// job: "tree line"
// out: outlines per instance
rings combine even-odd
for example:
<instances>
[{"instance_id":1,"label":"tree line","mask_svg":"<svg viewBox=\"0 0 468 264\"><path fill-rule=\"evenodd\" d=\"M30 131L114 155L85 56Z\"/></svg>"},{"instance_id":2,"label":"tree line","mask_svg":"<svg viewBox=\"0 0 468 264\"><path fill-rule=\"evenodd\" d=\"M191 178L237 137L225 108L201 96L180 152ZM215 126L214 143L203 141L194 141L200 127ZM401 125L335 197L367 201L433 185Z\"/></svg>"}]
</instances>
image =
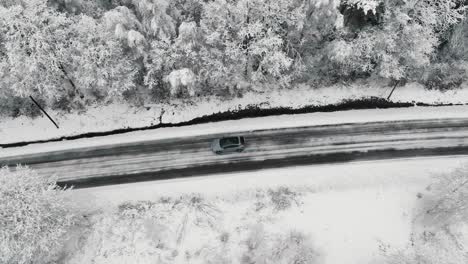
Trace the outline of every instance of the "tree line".
<instances>
[{"instance_id":1,"label":"tree line","mask_svg":"<svg viewBox=\"0 0 468 264\"><path fill-rule=\"evenodd\" d=\"M127 101L134 104L169 101L172 97L186 98L215 95L229 98L250 90L292 88L299 84L306 84L312 89L344 82L349 83L359 80L377 80L386 85L418 82L430 89L455 89L467 79L467 25L465 21L467 1L463 0L139 0L0 0L0 113L12 116L33 114L28 97L32 95L46 107L69 111L82 109L91 104L114 101Z\"/></svg>"}]
</instances>

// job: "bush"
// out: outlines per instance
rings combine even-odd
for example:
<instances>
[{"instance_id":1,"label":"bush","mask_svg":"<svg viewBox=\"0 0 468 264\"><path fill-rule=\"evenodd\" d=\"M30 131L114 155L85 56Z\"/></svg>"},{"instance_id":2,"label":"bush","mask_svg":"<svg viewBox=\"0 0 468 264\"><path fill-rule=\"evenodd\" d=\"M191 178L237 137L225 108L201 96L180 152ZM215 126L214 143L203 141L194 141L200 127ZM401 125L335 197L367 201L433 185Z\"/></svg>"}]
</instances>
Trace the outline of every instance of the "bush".
<instances>
[{"instance_id":1,"label":"bush","mask_svg":"<svg viewBox=\"0 0 468 264\"><path fill-rule=\"evenodd\" d=\"M447 174L442 174L437 176L437 181L427 188L429 192L425 197L424 204L421 210L422 211L421 220L428 225L440 227L456 225L456 224L468 221L468 164L467 164Z\"/></svg>"},{"instance_id":2,"label":"bush","mask_svg":"<svg viewBox=\"0 0 468 264\"><path fill-rule=\"evenodd\" d=\"M75 217L73 209L67 199L68 189L63 189L57 186L53 178L40 176L34 171L26 167L19 166L14 170L5 167L0 170L0 263L18 264L41 263L50 263L57 255L61 247L61 242L69 227L73 225Z\"/></svg>"},{"instance_id":3,"label":"bush","mask_svg":"<svg viewBox=\"0 0 468 264\"><path fill-rule=\"evenodd\" d=\"M42 114L41 110L33 103L29 97L21 97L10 95L4 97L0 97L0 115L8 116L13 117L25 116L33 118L43 115ZM46 104L45 100L40 97L34 98L41 106L45 106Z\"/></svg>"},{"instance_id":4,"label":"bush","mask_svg":"<svg viewBox=\"0 0 468 264\"><path fill-rule=\"evenodd\" d=\"M418 193L418 198L423 199L419 210L420 212L414 220L411 242L411 246L392 252L385 252L386 263L391 264L408 264L412 263L431 264L447 263L456 264L468 263L468 257L466 251L468 210L468 164L449 173L438 175L436 181L426 189L427 193L424 194Z\"/></svg>"},{"instance_id":5,"label":"bush","mask_svg":"<svg viewBox=\"0 0 468 264\"><path fill-rule=\"evenodd\" d=\"M60 97L54 100L53 100L51 108L56 109L63 111L70 112L73 110L72 106L72 99L66 96L60 96Z\"/></svg>"},{"instance_id":6,"label":"bush","mask_svg":"<svg viewBox=\"0 0 468 264\"><path fill-rule=\"evenodd\" d=\"M428 70L424 77L423 81L425 85L428 89L435 89L444 91L460 87L460 86L467 78L467 74L468 66L465 61L459 61L453 64L445 63L439 63L431 65Z\"/></svg>"},{"instance_id":7,"label":"bush","mask_svg":"<svg viewBox=\"0 0 468 264\"><path fill-rule=\"evenodd\" d=\"M292 263L297 264L308 264L319 263L320 255L308 236L296 231L291 231L284 234L268 234L261 223L253 227L250 234L245 243L247 249L242 258L241 263L267 263L288 264Z\"/></svg>"},{"instance_id":8,"label":"bush","mask_svg":"<svg viewBox=\"0 0 468 264\"><path fill-rule=\"evenodd\" d=\"M145 213L155 206L155 204L149 201L141 201L137 202L126 202L118 206L118 209L121 216L127 217L134 218L139 216Z\"/></svg>"},{"instance_id":9,"label":"bush","mask_svg":"<svg viewBox=\"0 0 468 264\"><path fill-rule=\"evenodd\" d=\"M279 188L275 190L271 190L273 189L268 190L268 194L273 205L276 210L285 210L291 207L292 206L292 202L298 203L297 199L298 195L297 193L292 191L287 187L279 187Z\"/></svg>"},{"instance_id":10,"label":"bush","mask_svg":"<svg viewBox=\"0 0 468 264\"><path fill-rule=\"evenodd\" d=\"M416 239L414 245L410 247L385 254L385 264L439 264L443 263L458 264L462 264L467 263L468 259L463 249L458 247L458 246L454 241L452 235L446 232L441 232L431 233L422 234L422 235Z\"/></svg>"}]
</instances>

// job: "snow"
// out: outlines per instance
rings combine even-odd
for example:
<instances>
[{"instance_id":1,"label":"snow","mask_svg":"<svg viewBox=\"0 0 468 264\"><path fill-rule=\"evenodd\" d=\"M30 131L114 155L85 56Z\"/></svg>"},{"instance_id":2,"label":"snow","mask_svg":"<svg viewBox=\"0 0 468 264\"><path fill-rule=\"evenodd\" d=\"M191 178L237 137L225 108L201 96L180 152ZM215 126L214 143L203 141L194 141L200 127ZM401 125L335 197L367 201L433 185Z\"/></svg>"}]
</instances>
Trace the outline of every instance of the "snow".
<instances>
[{"instance_id":1,"label":"snow","mask_svg":"<svg viewBox=\"0 0 468 264\"><path fill-rule=\"evenodd\" d=\"M176 100L171 104L149 105L145 107L135 107L120 103L115 103L104 106L90 107L85 113L62 113L50 111L51 116L58 122L60 129L56 129L46 117L32 119L24 117L14 118L8 118L4 117L0 119L0 144L28 141L44 140L93 132L111 131L116 129L145 127L159 124L159 118L163 109L164 114L162 119L164 123L176 123L191 120L195 118L219 112L240 110L255 105L267 109L271 108L284 107L300 108L306 106L321 106L335 104L348 100L372 97L386 98L391 89L380 84L342 85L317 89L305 85L292 89L254 91L245 93L242 97L225 100L216 97L196 98L191 101ZM398 87L392 97L392 102L419 102L429 104L468 104L468 87L444 92L424 89L421 85L410 83L403 87ZM446 111L447 107L442 110L437 109L432 113Z\"/></svg>"},{"instance_id":2,"label":"snow","mask_svg":"<svg viewBox=\"0 0 468 264\"><path fill-rule=\"evenodd\" d=\"M364 14L367 14L370 10L374 15L376 14L376 10L379 5L383 1L377 0L368 0L364 1L360 0L351 0L346 3L350 6L355 5L359 8L363 10Z\"/></svg>"},{"instance_id":3,"label":"snow","mask_svg":"<svg viewBox=\"0 0 468 264\"><path fill-rule=\"evenodd\" d=\"M170 83L171 87L171 95L175 95L179 92L182 87L182 86L187 87L187 88L189 92L190 96L195 96L195 91L193 88L194 85L196 80L196 75L188 68L181 68L183 69L174 70L163 80Z\"/></svg>"},{"instance_id":4,"label":"snow","mask_svg":"<svg viewBox=\"0 0 468 264\"><path fill-rule=\"evenodd\" d=\"M194 252L205 246L212 248L210 252L220 250L223 255L238 263L234 257L240 257L247 230L260 223L269 237L287 230L294 230L311 237L314 245L320 255L320 263L326 264L345 263L351 264L378 263L381 257L379 247L382 244L394 249L403 248L409 243L412 221L418 201L417 194L432 182L435 174L450 172L468 161L468 156L440 157L349 163L333 165L304 166L244 173L227 174L204 177L139 183L74 190L75 199L91 206L93 210L100 209L115 217L113 210L124 202L143 200L158 201L160 197L181 197L187 195L204 197L206 203L218 206L222 215L215 229L193 225L188 226L182 243L176 247L176 252ZM138 259L138 263L151 263L151 256L143 255L150 243L140 236L130 242L118 242L121 236L126 237L131 228L115 227L111 233L106 233L101 225L94 240L87 241L88 250L99 245L91 244L100 241L105 245L107 252L115 252L117 248L123 253L117 256L107 255L95 263L130 263ZM262 196L267 190L285 186L299 194L297 199L301 202L283 211L276 211L268 207L267 200ZM217 241L217 232L227 232L230 236L225 249ZM89 259L91 253L84 250L74 257L75 260ZM104 226L123 223L114 219L102 222ZM266 209L252 210L257 203L266 204ZM194 259L189 263L205 263L192 255ZM185 263L176 257L172 263ZM179 218L173 217L173 221L177 222Z\"/></svg>"},{"instance_id":5,"label":"snow","mask_svg":"<svg viewBox=\"0 0 468 264\"><path fill-rule=\"evenodd\" d=\"M312 189L319 192L326 191L333 189L342 191L352 188L372 188L377 184L383 187L398 185L403 182L414 184L420 184L422 179L427 180L428 175L442 173L462 165L464 161L468 161L468 156L450 156L436 157L415 158L375 161L365 161L328 165L297 166L277 169L268 169L250 172L214 174L209 176L194 177L156 181L145 182L80 189L73 191L77 194L93 195L96 199L95 205L105 207L109 205L114 206L126 201L153 200L161 196L175 196L181 193L201 193L213 197L220 195L239 192L249 188L273 188L286 185L296 187L307 186L307 189ZM376 171L380 173L374 175Z\"/></svg>"},{"instance_id":6,"label":"snow","mask_svg":"<svg viewBox=\"0 0 468 264\"><path fill-rule=\"evenodd\" d=\"M323 125L328 125L344 123L363 123L367 122L409 120L437 119L460 118L468 118L468 106L447 106L443 107L421 107L388 109L356 110L334 112L287 115L253 118L248 118L240 120L225 121L180 127L154 129L154 130L139 131L102 137L86 138L68 141L54 142L27 145L23 147L7 148L0 151L0 158L18 155L40 153L50 151L97 146L102 146L114 144L121 144L153 140L213 134L233 133L247 131ZM17 129L13 128L9 129L7 124L7 128L3 132L3 139L0 135L0 143L6 143L15 138L21 137L22 134L26 137L39 135L46 131L36 131L34 134L27 130ZM84 128L87 121L79 118L81 116L76 116L78 123L82 123ZM151 120L143 114L140 116L141 120ZM110 116L109 120L117 121ZM116 107L116 114L120 113ZM12 133L5 134L7 130ZM130 118L126 121L131 122Z\"/></svg>"}]
</instances>

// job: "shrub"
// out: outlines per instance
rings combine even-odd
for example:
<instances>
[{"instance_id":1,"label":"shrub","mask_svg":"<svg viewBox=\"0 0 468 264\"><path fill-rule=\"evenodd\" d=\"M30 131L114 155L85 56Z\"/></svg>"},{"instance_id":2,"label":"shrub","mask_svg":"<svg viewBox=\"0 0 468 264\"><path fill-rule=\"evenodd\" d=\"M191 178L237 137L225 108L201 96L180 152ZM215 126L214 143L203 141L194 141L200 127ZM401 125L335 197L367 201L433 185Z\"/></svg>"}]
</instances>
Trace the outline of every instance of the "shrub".
<instances>
[{"instance_id":1,"label":"shrub","mask_svg":"<svg viewBox=\"0 0 468 264\"><path fill-rule=\"evenodd\" d=\"M296 204L298 202L297 199L298 195L297 193L292 191L287 187L279 187L279 188L275 190L271 190L273 189L268 190L268 194L273 205L276 210L285 210L291 207L293 200Z\"/></svg>"},{"instance_id":2,"label":"shrub","mask_svg":"<svg viewBox=\"0 0 468 264\"><path fill-rule=\"evenodd\" d=\"M385 264L438 264L442 263L459 264L467 263L468 259L463 249L460 249L456 243L454 243L453 237L448 232L437 232L435 233L430 233L422 234L415 242L413 246L391 252L385 254Z\"/></svg>"},{"instance_id":3,"label":"shrub","mask_svg":"<svg viewBox=\"0 0 468 264\"><path fill-rule=\"evenodd\" d=\"M385 259L387 264L436 264L443 263L460 264L468 262L468 256L465 249L467 239L466 235L468 215L468 164L449 173L438 175L436 181L427 188L428 193L424 194L419 193L418 196L422 200L422 204L419 208L420 212L414 220L411 242L411 246L391 252L385 253Z\"/></svg>"},{"instance_id":4,"label":"shrub","mask_svg":"<svg viewBox=\"0 0 468 264\"><path fill-rule=\"evenodd\" d=\"M247 250L242 257L241 263L268 263L287 264L291 263L298 264L308 264L319 263L320 255L309 237L306 235L297 231L290 231L284 234L270 234L266 232L262 224L254 225L245 243Z\"/></svg>"},{"instance_id":5,"label":"shrub","mask_svg":"<svg viewBox=\"0 0 468 264\"><path fill-rule=\"evenodd\" d=\"M0 115L10 116L12 117L25 116L33 118L43 115L42 114L41 110L33 103L29 97L22 97L11 95L3 97L2 95L0 98ZM42 107L46 106L45 100L41 97L35 97L35 99Z\"/></svg>"},{"instance_id":6,"label":"shrub","mask_svg":"<svg viewBox=\"0 0 468 264\"><path fill-rule=\"evenodd\" d=\"M424 77L423 81L426 87L430 89L437 89L443 91L458 88L467 78L468 64L464 61L459 61L452 64L446 63L442 63L432 64L427 71Z\"/></svg>"},{"instance_id":7,"label":"shrub","mask_svg":"<svg viewBox=\"0 0 468 264\"><path fill-rule=\"evenodd\" d=\"M438 175L437 180L435 183L428 187L429 192L426 196L422 210L423 213L421 218L424 222L441 227L453 225L461 222L465 222L468 218L468 164L457 169L450 173Z\"/></svg>"},{"instance_id":8,"label":"shrub","mask_svg":"<svg viewBox=\"0 0 468 264\"><path fill-rule=\"evenodd\" d=\"M72 106L72 99L66 96L60 96L60 97L53 100L51 108L56 109L64 111L69 112L72 110L73 110Z\"/></svg>"},{"instance_id":9,"label":"shrub","mask_svg":"<svg viewBox=\"0 0 468 264\"><path fill-rule=\"evenodd\" d=\"M121 216L133 218L138 217L150 210L150 209L154 207L155 203L148 201L141 201L137 202L126 202L118 206L118 209Z\"/></svg>"},{"instance_id":10,"label":"shrub","mask_svg":"<svg viewBox=\"0 0 468 264\"><path fill-rule=\"evenodd\" d=\"M75 217L73 210L66 196L69 190L58 187L53 178L40 176L34 171L26 167L19 166L14 170L5 167L0 170L0 263L18 264L35 263L51 263L60 249L62 240L69 227L73 225Z\"/></svg>"}]
</instances>

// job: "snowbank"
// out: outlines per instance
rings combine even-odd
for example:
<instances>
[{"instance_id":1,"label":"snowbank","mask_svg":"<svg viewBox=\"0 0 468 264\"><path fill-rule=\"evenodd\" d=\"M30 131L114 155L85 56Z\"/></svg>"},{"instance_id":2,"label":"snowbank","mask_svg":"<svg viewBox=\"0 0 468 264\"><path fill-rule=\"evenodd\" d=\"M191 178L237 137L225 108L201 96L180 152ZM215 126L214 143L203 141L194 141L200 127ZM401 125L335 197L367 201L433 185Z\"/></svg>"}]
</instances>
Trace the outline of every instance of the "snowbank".
<instances>
[{"instance_id":1,"label":"snowbank","mask_svg":"<svg viewBox=\"0 0 468 264\"><path fill-rule=\"evenodd\" d=\"M468 161L468 156L351 163L331 166L327 165L298 167L236 174L101 187L75 190L74 194L76 199L93 205L92 209L102 209L107 217L96 220L99 224L85 244L79 245L78 253L70 259L72 263L93 259L98 263L154 263L157 256L164 255L170 263L224 263L219 262L206 262L206 257L219 252L232 261L227 263L241 263L240 259L245 253L245 241L260 222L265 231L255 231L272 240L276 234L292 230L310 238L321 259L316 263L327 264L344 263L351 264L380 263L379 245L384 244L388 249L403 248L410 242L411 224L418 200L417 196L432 180L432 176L437 173L446 173ZM158 202L162 196L166 199L178 199L187 195L191 197L201 197L204 204L218 209L214 226L193 224L190 220L205 219L206 215L199 215L194 211L170 211L170 221L176 228L178 223L186 222L182 240L157 251L148 236L144 236L137 225L148 226L147 220L164 222L166 216L160 209L155 217L145 213L140 215L133 209L125 212L139 215L131 219L142 219L144 225L136 220L124 220L115 210L120 203L142 200ZM284 186L295 193L294 202L283 210L273 210L268 191ZM159 236L164 241L173 241ZM178 234L175 227L173 235Z\"/></svg>"},{"instance_id":2,"label":"snowbank","mask_svg":"<svg viewBox=\"0 0 468 264\"><path fill-rule=\"evenodd\" d=\"M344 123L360 123L381 121L382 122L388 121L434 119L461 118L468 118L468 106L446 106L444 107L422 107L368 110L355 110L336 112L287 115L243 119L210 123L180 127L166 128L162 128L151 130L131 132L102 137L86 138L68 141L53 142L38 144L33 144L21 147L1 149L0 153L0 158L10 156L68 149L110 145L111 144L121 144L153 140L191 136L215 134L232 133L246 131L322 125L328 125ZM10 140L21 136L21 129L15 134L8 134L0 138L0 142ZM37 134L29 131L23 131L24 137L33 137ZM41 134L40 130L37 133Z\"/></svg>"},{"instance_id":3,"label":"snowbank","mask_svg":"<svg viewBox=\"0 0 468 264\"><path fill-rule=\"evenodd\" d=\"M153 105L140 108L132 107L126 104L116 103L110 105L90 108L84 113L73 113L67 114L51 111L50 113L59 125L61 129L57 129L44 117L33 119L24 117L14 118L3 118L0 122L0 144L4 144L17 142L45 140L94 132L110 131L120 129L145 127L159 124L161 115L164 123L177 123L191 120L195 118L220 112L242 110L254 105L266 109L288 107L296 109L308 106L321 106L339 104L345 100L349 100L373 97L385 98L389 92L389 87L356 85L352 86L337 86L318 89L314 89L304 86L288 90L276 90L251 92L244 94L242 98L236 98L227 101L216 98L197 98L190 102L182 101L169 105ZM434 105L441 104L468 104L468 88L443 92L432 90L426 90L421 85L410 84L403 87L398 87L392 98L392 102L416 102Z\"/></svg>"}]
</instances>

